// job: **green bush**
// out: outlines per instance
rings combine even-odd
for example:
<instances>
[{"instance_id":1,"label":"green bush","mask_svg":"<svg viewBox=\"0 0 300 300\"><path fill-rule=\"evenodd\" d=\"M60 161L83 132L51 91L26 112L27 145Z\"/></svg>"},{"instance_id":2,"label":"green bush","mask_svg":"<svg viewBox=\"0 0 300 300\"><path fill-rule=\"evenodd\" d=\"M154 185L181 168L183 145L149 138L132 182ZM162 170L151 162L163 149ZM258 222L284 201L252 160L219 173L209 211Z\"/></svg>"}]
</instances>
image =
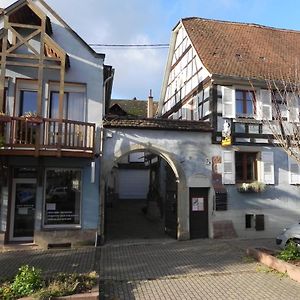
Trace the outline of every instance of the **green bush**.
<instances>
[{"instance_id":1,"label":"green bush","mask_svg":"<svg viewBox=\"0 0 300 300\"><path fill-rule=\"evenodd\" d=\"M33 267L25 266L20 267L19 271L12 282L5 282L0 284L0 300L13 300L25 296L33 296L38 299L50 299L53 297L65 296L83 292L91 290L97 284L97 272L92 272L87 274L67 273L59 273L53 278L46 281L42 280L41 275L41 271Z\"/></svg>"},{"instance_id":2,"label":"green bush","mask_svg":"<svg viewBox=\"0 0 300 300\"><path fill-rule=\"evenodd\" d=\"M277 256L277 258L281 259L285 261L300 260L300 252L297 245L294 241L290 241L284 250L280 251L280 252Z\"/></svg>"},{"instance_id":3,"label":"green bush","mask_svg":"<svg viewBox=\"0 0 300 300\"><path fill-rule=\"evenodd\" d=\"M7 282L2 283L0 287L0 299L7 300L15 299L20 297L27 296L35 292L41 288L42 284L41 271L32 267L27 266L29 265L25 265L20 267L18 272L11 283Z\"/></svg>"},{"instance_id":4,"label":"green bush","mask_svg":"<svg viewBox=\"0 0 300 300\"><path fill-rule=\"evenodd\" d=\"M26 265L19 267L19 271L18 273L15 277L11 285L11 289L14 295L17 296L26 296L31 294L41 288L42 284L41 270L37 269L34 268L27 265Z\"/></svg>"}]
</instances>

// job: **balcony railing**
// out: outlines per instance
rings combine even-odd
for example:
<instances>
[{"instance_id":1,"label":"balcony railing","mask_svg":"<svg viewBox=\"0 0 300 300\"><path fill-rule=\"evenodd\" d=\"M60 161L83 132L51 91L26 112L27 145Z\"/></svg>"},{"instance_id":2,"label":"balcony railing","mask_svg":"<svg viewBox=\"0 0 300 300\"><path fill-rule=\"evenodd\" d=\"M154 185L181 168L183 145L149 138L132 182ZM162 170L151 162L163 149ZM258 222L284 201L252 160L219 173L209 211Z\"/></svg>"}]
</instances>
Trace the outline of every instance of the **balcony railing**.
<instances>
[{"instance_id":1,"label":"balcony railing","mask_svg":"<svg viewBox=\"0 0 300 300\"><path fill-rule=\"evenodd\" d=\"M34 118L12 117L8 119L0 121L0 150L30 150L35 151L35 153L51 151L58 151L56 155L60 155L63 152L88 154L89 155L94 154L95 138L95 124L77 121L52 119L46 118Z\"/></svg>"}]
</instances>

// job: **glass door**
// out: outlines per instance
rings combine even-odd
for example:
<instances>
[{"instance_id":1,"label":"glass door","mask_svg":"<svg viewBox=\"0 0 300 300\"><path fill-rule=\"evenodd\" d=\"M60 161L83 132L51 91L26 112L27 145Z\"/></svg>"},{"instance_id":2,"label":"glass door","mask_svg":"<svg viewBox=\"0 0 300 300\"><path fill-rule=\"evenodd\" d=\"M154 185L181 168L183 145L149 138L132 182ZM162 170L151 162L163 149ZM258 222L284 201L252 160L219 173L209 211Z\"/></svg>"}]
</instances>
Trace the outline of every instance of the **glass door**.
<instances>
[{"instance_id":1,"label":"glass door","mask_svg":"<svg viewBox=\"0 0 300 300\"><path fill-rule=\"evenodd\" d=\"M35 210L36 196L36 179L13 179L12 202L11 217L10 236L10 240L15 241L32 241L34 233Z\"/></svg>"}]
</instances>

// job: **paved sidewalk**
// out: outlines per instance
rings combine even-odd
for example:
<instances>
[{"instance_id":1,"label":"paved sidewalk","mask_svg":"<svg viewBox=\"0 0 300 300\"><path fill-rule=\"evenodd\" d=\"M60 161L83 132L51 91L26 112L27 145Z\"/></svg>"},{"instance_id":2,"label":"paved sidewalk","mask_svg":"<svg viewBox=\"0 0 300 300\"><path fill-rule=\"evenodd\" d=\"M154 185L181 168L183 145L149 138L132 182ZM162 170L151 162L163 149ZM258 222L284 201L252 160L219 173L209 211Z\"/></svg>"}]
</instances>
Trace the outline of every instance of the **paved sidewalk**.
<instances>
[{"instance_id":1,"label":"paved sidewalk","mask_svg":"<svg viewBox=\"0 0 300 300\"><path fill-rule=\"evenodd\" d=\"M245 249L250 246L274 248L274 240L197 240L181 242L166 240L132 243L114 243L105 245L101 250L100 269L100 290L102 294L102 299L181 299L286 299L300 299L300 284L280 275L275 273L258 271L258 264L245 256Z\"/></svg>"},{"instance_id":2,"label":"paved sidewalk","mask_svg":"<svg viewBox=\"0 0 300 300\"><path fill-rule=\"evenodd\" d=\"M53 275L60 272L71 272L81 273L90 272L98 269L99 256L100 250L93 247L84 247L82 248L75 249L35 250L24 250L24 249L16 251L11 250L4 252L0 252L0 279L11 278L17 273L19 267L26 264L40 268L46 277Z\"/></svg>"}]
</instances>

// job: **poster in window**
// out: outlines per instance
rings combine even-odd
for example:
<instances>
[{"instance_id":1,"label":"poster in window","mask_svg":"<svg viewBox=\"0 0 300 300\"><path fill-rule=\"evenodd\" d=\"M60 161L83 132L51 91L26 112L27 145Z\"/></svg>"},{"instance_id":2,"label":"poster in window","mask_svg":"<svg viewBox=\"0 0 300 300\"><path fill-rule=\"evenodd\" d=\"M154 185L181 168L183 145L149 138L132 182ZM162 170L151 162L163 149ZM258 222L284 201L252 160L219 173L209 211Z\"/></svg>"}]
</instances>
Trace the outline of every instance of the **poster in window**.
<instances>
[{"instance_id":1,"label":"poster in window","mask_svg":"<svg viewBox=\"0 0 300 300\"><path fill-rule=\"evenodd\" d=\"M204 211L204 198L192 198L192 211Z\"/></svg>"}]
</instances>

